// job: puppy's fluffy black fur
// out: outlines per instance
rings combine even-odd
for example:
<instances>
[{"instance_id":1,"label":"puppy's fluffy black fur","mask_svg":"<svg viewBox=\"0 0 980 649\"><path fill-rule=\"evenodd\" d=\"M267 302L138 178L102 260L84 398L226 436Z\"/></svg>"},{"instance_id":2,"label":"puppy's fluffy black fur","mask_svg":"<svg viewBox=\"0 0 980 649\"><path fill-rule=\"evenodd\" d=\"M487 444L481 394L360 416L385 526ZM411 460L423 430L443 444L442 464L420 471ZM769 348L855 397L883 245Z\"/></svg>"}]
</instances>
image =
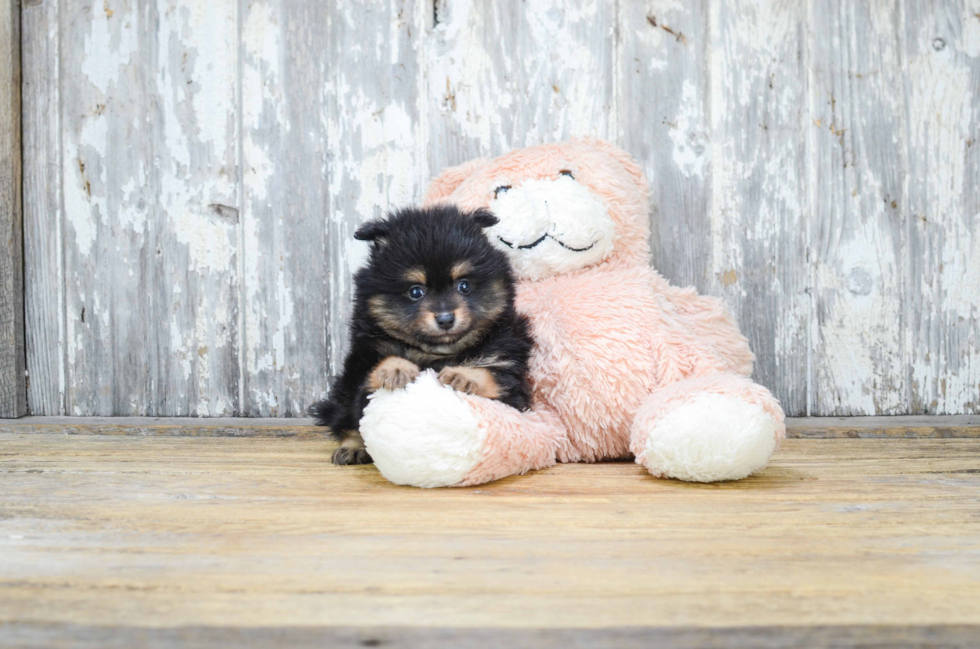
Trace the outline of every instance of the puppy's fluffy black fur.
<instances>
[{"instance_id":1,"label":"puppy's fluffy black fur","mask_svg":"<svg viewBox=\"0 0 980 649\"><path fill-rule=\"evenodd\" d=\"M482 230L498 220L485 209L467 213L449 205L429 208L409 208L365 224L354 234L355 238L372 242L369 262L354 276L355 298L350 333L350 347L341 375L333 379L329 398L314 405L310 413L342 443L332 457L336 464L371 463L357 429L370 392L380 388L399 389L413 380L422 369L435 369L441 382L461 391L497 399L523 411L530 406L531 392L527 379L527 364L532 344L529 321L514 309L515 280L506 256L490 244Z\"/></svg>"}]
</instances>

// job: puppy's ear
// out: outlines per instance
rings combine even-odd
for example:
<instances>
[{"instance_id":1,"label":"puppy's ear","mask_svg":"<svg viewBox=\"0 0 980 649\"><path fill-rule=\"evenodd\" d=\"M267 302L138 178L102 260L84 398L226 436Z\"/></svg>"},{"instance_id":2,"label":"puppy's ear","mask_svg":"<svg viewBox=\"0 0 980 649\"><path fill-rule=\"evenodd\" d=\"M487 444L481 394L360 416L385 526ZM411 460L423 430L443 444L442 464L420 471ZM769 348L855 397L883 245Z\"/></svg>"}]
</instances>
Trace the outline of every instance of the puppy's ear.
<instances>
[{"instance_id":1,"label":"puppy's ear","mask_svg":"<svg viewBox=\"0 0 980 649\"><path fill-rule=\"evenodd\" d=\"M500 220L488 210L483 208L480 208L472 213L472 217L476 224L483 228L487 228L497 224Z\"/></svg>"},{"instance_id":2,"label":"puppy's ear","mask_svg":"<svg viewBox=\"0 0 980 649\"><path fill-rule=\"evenodd\" d=\"M383 244L388 234L388 223L383 220L374 220L363 224L354 232L354 238L358 240Z\"/></svg>"}]
</instances>

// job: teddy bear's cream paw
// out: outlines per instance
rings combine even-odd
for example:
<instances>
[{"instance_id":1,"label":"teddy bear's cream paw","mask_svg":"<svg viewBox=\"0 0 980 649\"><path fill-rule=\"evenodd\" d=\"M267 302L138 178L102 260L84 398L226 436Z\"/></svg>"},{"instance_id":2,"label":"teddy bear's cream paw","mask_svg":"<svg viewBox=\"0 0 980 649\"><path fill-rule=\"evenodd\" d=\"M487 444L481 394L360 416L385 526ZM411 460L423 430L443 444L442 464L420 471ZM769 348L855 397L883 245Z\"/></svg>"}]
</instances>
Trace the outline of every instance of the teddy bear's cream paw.
<instances>
[{"instance_id":1,"label":"teddy bear's cream paw","mask_svg":"<svg viewBox=\"0 0 980 649\"><path fill-rule=\"evenodd\" d=\"M741 479L764 467L775 447L778 422L759 405L746 402L734 396L709 393L704 393L677 407L658 419L648 434L644 450L636 459L654 475L688 481L705 482Z\"/></svg>"},{"instance_id":2,"label":"teddy bear's cream paw","mask_svg":"<svg viewBox=\"0 0 980 649\"><path fill-rule=\"evenodd\" d=\"M482 457L485 434L480 428L478 418L464 398L450 387L440 384L435 373L430 370L424 372L412 383L398 391L380 390L373 394L360 423L360 431L368 451L381 474L392 483L420 487L444 487L459 484Z\"/></svg>"}]
</instances>

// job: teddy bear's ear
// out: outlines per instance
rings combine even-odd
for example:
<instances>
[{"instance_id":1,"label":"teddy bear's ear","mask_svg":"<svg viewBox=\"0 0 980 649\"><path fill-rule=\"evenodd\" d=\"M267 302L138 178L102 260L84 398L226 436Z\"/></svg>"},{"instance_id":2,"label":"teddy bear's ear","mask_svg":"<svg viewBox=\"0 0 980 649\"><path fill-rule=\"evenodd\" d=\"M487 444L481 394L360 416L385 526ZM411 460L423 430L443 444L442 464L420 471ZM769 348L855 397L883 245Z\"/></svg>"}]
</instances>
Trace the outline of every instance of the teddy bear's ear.
<instances>
[{"instance_id":1,"label":"teddy bear's ear","mask_svg":"<svg viewBox=\"0 0 980 649\"><path fill-rule=\"evenodd\" d=\"M473 212L472 215L474 222L482 228L486 228L491 227L499 222L499 219L488 210L484 208L480 208Z\"/></svg>"},{"instance_id":2,"label":"teddy bear's ear","mask_svg":"<svg viewBox=\"0 0 980 649\"><path fill-rule=\"evenodd\" d=\"M602 151L620 163L639 186L644 193L648 193L648 183L644 174L640 167L630 154L616 146L606 141L596 138L586 137L584 138L577 138L579 142Z\"/></svg>"},{"instance_id":3,"label":"teddy bear's ear","mask_svg":"<svg viewBox=\"0 0 980 649\"><path fill-rule=\"evenodd\" d=\"M440 175L433 180L428 189L423 200L423 204L427 205L438 202L447 197L467 178L489 162L489 158L478 158L444 170Z\"/></svg>"},{"instance_id":4,"label":"teddy bear's ear","mask_svg":"<svg viewBox=\"0 0 980 649\"><path fill-rule=\"evenodd\" d=\"M383 243L388 234L388 223L384 220L372 220L361 225L354 233L354 238L358 240L379 243Z\"/></svg>"}]
</instances>

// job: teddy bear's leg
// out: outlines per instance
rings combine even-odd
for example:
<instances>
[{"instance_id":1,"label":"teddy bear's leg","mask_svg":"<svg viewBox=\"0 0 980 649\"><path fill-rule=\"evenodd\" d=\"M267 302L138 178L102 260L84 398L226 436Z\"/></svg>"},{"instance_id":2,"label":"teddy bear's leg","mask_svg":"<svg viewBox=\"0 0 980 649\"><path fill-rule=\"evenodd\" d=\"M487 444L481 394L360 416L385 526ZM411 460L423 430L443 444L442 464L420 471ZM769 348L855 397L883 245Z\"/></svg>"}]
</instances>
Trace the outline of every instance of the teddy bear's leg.
<instances>
[{"instance_id":1,"label":"teddy bear's leg","mask_svg":"<svg viewBox=\"0 0 980 649\"><path fill-rule=\"evenodd\" d=\"M785 436L784 415L777 401L766 388L741 375L722 373L677 381L655 391L648 396L637 412L631 430L631 449L638 463L644 465L653 475L697 482L707 482L744 478L765 466L778 441Z\"/></svg>"},{"instance_id":2,"label":"teddy bear's leg","mask_svg":"<svg viewBox=\"0 0 980 649\"><path fill-rule=\"evenodd\" d=\"M373 395L360 423L360 430L368 451L382 475L392 483L422 487L464 486L478 484L552 465L558 459L573 461L575 457L567 442L567 437L557 417L544 410L520 412L500 402L461 393L439 383L434 373L428 370L404 389L394 391L380 390Z\"/></svg>"}]
</instances>

